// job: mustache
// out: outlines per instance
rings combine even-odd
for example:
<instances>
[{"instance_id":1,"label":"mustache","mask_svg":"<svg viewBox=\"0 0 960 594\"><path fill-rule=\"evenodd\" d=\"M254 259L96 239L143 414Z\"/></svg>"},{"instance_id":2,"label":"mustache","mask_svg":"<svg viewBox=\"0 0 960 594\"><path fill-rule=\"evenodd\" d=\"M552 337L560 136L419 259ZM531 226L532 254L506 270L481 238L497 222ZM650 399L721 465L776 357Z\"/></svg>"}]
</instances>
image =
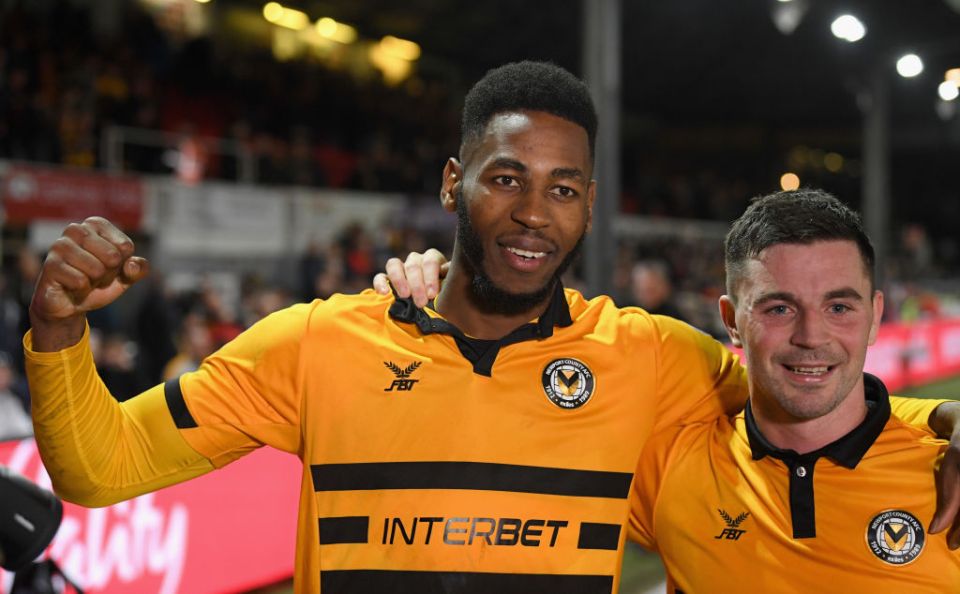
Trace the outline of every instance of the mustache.
<instances>
[{"instance_id":1,"label":"mustache","mask_svg":"<svg viewBox=\"0 0 960 594\"><path fill-rule=\"evenodd\" d=\"M518 230L501 235L496 238L498 242L513 239L535 239L543 242L549 245L553 251L558 251L559 247L556 242L548 237L539 229L533 229L523 228Z\"/></svg>"}]
</instances>

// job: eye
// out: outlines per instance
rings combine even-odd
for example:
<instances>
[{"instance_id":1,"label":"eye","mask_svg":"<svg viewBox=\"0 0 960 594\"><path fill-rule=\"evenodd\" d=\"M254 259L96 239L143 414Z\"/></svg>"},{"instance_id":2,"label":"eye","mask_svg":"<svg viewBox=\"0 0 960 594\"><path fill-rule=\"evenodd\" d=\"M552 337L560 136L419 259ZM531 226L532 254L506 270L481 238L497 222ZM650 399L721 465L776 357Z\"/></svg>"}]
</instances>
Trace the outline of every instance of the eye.
<instances>
[{"instance_id":1,"label":"eye","mask_svg":"<svg viewBox=\"0 0 960 594\"><path fill-rule=\"evenodd\" d=\"M853 308L845 304L841 303L836 303L829 306L829 312L837 314L842 314L847 312L852 311Z\"/></svg>"},{"instance_id":2,"label":"eye","mask_svg":"<svg viewBox=\"0 0 960 594\"><path fill-rule=\"evenodd\" d=\"M565 199L569 199L574 198L578 196L578 192L572 188L565 186L558 186L552 189L552 193L560 197Z\"/></svg>"},{"instance_id":3,"label":"eye","mask_svg":"<svg viewBox=\"0 0 960 594\"><path fill-rule=\"evenodd\" d=\"M499 175L495 177L494 176L493 180L495 184L510 187L519 187L519 181L516 177L508 175Z\"/></svg>"},{"instance_id":4,"label":"eye","mask_svg":"<svg viewBox=\"0 0 960 594\"><path fill-rule=\"evenodd\" d=\"M788 314L789 310L788 306L780 304L782 305L774 305L766 309L765 313L776 316L780 316Z\"/></svg>"}]
</instances>

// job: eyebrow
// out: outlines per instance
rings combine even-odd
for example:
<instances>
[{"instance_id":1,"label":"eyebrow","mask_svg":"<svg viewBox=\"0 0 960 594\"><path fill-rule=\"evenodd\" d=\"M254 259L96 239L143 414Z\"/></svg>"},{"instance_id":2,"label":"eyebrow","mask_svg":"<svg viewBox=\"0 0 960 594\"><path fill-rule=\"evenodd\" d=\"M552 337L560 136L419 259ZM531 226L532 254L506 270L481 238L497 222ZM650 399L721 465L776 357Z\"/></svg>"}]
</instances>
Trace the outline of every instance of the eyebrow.
<instances>
[{"instance_id":1,"label":"eyebrow","mask_svg":"<svg viewBox=\"0 0 960 594\"><path fill-rule=\"evenodd\" d=\"M762 294L756 299L753 301L752 305L756 306L773 301L784 301L792 303L796 302L796 299L793 294L785 292L771 292Z\"/></svg>"},{"instance_id":2,"label":"eyebrow","mask_svg":"<svg viewBox=\"0 0 960 594\"><path fill-rule=\"evenodd\" d=\"M524 164L514 159L504 157L496 159L491 163L490 167L494 169L509 169L523 173L528 172L528 167ZM583 181L587 178L581 169L577 168L555 168L550 172L550 176L555 179L575 179L579 181Z\"/></svg>"},{"instance_id":3,"label":"eyebrow","mask_svg":"<svg viewBox=\"0 0 960 594\"><path fill-rule=\"evenodd\" d=\"M525 173L528 169L524 164L516 160L507 158L497 158L491 164L491 168L504 169L510 169Z\"/></svg>"},{"instance_id":4,"label":"eyebrow","mask_svg":"<svg viewBox=\"0 0 960 594\"><path fill-rule=\"evenodd\" d=\"M859 301L863 301L864 297L856 290L850 287L845 287L831 291L826 294L826 299L839 299L837 298L849 299Z\"/></svg>"},{"instance_id":5,"label":"eyebrow","mask_svg":"<svg viewBox=\"0 0 960 594\"><path fill-rule=\"evenodd\" d=\"M575 179L579 181L585 181L585 174L579 168L557 168L551 171L551 177L556 178L571 179Z\"/></svg>"},{"instance_id":6,"label":"eyebrow","mask_svg":"<svg viewBox=\"0 0 960 594\"><path fill-rule=\"evenodd\" d=\"M753 303L753 305L761 305L768 302L775 301L783 301L793 303L797 302L796 296L791 293L785 292L771 292L760 295ZM856 301L863 301L863 296L857 291L850 287L845 287L830 291L825 294L825 300L842 299L848 299Z\"/></svg>"}]
</instances>

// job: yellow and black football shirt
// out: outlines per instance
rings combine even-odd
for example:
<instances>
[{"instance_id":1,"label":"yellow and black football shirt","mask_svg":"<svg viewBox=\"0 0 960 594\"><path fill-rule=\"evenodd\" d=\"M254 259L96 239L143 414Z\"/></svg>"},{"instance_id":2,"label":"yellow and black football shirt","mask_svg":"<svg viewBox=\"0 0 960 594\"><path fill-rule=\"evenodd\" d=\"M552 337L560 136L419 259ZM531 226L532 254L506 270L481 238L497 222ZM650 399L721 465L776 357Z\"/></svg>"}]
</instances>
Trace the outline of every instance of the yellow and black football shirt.
<instances>
[{"instance_id":1,"label":"yellow and black football shirt","mask_svg":"<svg viewBox=\"0 0 960 594\"><path fill-rule=\"evenodd\" d=\"M299 454L304 461L297 567L298 591L349 592L541 592L589 594L615 592L631 480L642 443L653 430L683 421L712 418L742 406L742 373L734 357L707 336L680 322L616 308L608 298L586 302L579 294L558 289L545 315L498 341L472 340L435 313L375 295L339 296L275 314L205 362L201 369L167 386L167 397L187 443L219 466L264 443Z\"/></svg>"},{"instance_id":2,"label":"yellow and black football shirt","mask_svg":"<svg viewBox=\"0 0 960 594\"><path fill-rule=\"evenodd\" d=\"M58 353L34 353L25 337L38 445L57 492L84 505L104 505L179 482L223 465L262 445L271 445L303 459L295 583L298 592L496 592L610 593L617 587L632 476L644 442L652 432L682 423L703 422L740 408L746 396L745 376L735 357L713 339L683 323L632 308L618 309L607 297L586 301L579 293L558 287L545 314L498 341L472 340L433 312L369 292L298 305L267 317L205 361L200 369L118 405L97 377L86 340ZM936 402L902 404L915 424L924 426Z\"/></svg>"},{"instance_id":3,"label":"yellow and black football shirt","mask_svg":"<svg viewBox=\"0 0 960 594\"><path fill-rule=\"evenodd\" d=\"M960 552L949 551L945 536L925 533L936 507L934 470L948 445L891 416L887 390L877 378L866 374L865 381L869 412L864 421L847 435L817 451L802 455L774 447L759 433L749 406L735 419L722 418L712 423L672 428L651 438L642 454L631 504L630 536L661 554L668 576L668 592L699 593L743 593L842 592L846 594L886 592L960 593Z\"/></svg>"}]
</instances>

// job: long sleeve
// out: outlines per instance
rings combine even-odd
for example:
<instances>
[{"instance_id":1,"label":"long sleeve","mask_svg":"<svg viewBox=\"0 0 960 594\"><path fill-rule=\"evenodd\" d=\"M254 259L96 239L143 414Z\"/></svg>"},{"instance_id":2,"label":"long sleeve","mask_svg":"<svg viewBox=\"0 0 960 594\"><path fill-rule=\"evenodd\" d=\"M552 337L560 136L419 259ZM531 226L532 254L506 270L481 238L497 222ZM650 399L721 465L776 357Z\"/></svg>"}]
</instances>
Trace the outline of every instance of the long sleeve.
<instances>
[{"instance_id":1,"label":"long sleeve","mask_svg":"<svg viewBox=\"0 0 960 594\"><path fill-rule=\"evenodd\" d=\"M97 374L89 347L87 330L79 343L59 352L34 352L29 331L24 339L26 367L32 400L32 413L36 439L41 456L57 494L69 501L88 506L104 506L192 478L214 469L212 463L191 448L180 434L167 407L163 386L157 386L121 404L113 398Z\"/></svg>"}]
</instances>

